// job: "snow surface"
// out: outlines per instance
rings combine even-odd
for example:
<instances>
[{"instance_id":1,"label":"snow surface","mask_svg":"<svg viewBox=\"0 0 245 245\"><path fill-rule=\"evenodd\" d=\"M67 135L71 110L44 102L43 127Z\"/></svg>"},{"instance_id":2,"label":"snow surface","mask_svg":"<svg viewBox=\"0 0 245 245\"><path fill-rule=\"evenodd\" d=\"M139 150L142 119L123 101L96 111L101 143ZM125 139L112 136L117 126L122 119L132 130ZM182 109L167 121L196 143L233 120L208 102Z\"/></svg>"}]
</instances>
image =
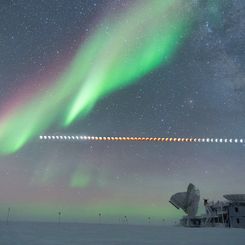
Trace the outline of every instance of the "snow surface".
<instances>
[{"instance_id":1,"label":"snow surface","mask_svg":"<svg viewBox=\"0 0 245 245\"><path fill-rule=\"evenodd\" d=\"M115 245L119 244L132 245L144 244L181 245L209 245L213 244L218 245L245 245L245 229L204 228L189 228L179 227L157 226L149 225L145 226L127 225L87 224L78 224L65 223L61 224L51 223L43 223L13 222L9 224L3 223L0 224L0 245L83 245L92 245L96 244L103 245Z\"/></svg>"}]
</instances>

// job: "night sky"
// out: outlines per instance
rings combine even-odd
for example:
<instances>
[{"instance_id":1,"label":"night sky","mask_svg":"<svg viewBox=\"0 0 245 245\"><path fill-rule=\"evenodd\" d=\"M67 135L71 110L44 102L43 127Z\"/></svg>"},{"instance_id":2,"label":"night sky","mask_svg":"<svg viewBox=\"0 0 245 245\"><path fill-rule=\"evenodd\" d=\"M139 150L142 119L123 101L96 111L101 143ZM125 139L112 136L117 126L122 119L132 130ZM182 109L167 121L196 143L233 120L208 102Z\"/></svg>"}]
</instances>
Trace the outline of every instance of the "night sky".
<instances>
[{"instance_id":1,"label":"night sky","mask_svg":"<svg viewBox=\"0 0 245 245\"><path fill-rule=\"evenodd\" d=\"M39 141L39 135L83 135L106 136L235 138L245 139L245 2L241 0L214 1L202 0L154 0L150 1L102 0L57 0L28 1L2 0L0 4L0 210L0 220L4 220L9 206L12 220L31 220L54 221L58 219L58 212L62 211L62 221L99 222L99 213L101 213L101 222L125 222L125 215L130 223L147 223L150 216L153 223L160 224L162 219L174 220L183 214L168 203L170 196L176 192L185 190L190 181L200 189L201 198L222 199L222 194L235 193L244 193L245 177L245 144L239 144L128 142L77 142Z\"/></svg>"}]
</instances>

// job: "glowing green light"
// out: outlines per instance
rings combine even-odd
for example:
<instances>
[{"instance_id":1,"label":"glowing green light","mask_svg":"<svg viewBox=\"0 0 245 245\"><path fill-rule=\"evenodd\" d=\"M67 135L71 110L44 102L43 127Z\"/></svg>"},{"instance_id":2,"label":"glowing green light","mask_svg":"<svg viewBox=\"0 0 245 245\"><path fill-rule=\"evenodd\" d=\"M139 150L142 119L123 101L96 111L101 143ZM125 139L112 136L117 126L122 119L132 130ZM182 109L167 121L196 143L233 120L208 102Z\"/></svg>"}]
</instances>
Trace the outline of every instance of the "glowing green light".
<instances>
[{"instance_id":1,"label":"glowing green light","mask_svg":"<svg viewBox=\"0 0 245 245\"><path fill-rule=\"evenodd\" d=\"M75 172L75 173L72 178L71 181L70 185L71 187L80 188L84 188L88 186L90 182L90 175L83 173L79 172Z\"/></svg>"},{"instance_id":2,"label":"glowing green light","mask_svg":"<svg viewBox=\"0 0 245 245\"><path fill-rule=\"evenodd\" d=\"M168 62L182 41L187 32L189 22L187 17L177 15L182 5L178 4L182 1L146 1L141 7L137 5L137 13L133 14L131 10L117 22L110 26L111 33L110 34L111 38L107 39L107 33L102 31L104 24L95 34L92 39L87 40L92 44L93 49L98 51L95 57L87 57L87 60L93 64L83 79L80 89L69 109L64 124L68 125L72 122L79 116L85 116L93 107L99 99L112 92L134 83L141 77L162 64ZM97 40L104 40L98 43Z\"/></svg>"},{"instance_id":3,"label":"glowing green light","mask_svg":"<svg viewBox=\"0 0 245 245\"><path fill-rule=\"evenodd\" d=\"M162 218L171 219L181 217L182 212L176 212L176 209L170 206L157 205L153 207L147 203L145 204L140 202L121 204L124 202L110 201L102 201L98 200L84 203L82 202L77 203L61 202L35 202L29 203L25 202L11 203L5 203L0 205L0 215L2 216L6 215L6 207L11 207L12 212L11 217L12 220L27 220L50 221L58 221L58 212L61 211L62 221L77 222L98 222L98 213L102 213L102 222L118 223L118 219L127 216L129 222L139 221L143 223L147 222L147 218L150 217L155 221L160 221L161 223Z\"/></svg>"},{"instance_id":4,"label":"glowing green light","mask_svg":"<svg viewBox=\"0 0 245 245\"><path fill-rule=\"evenodd\" d=\"M0 154L7 154L15 152L26 144L31 139L37 136L54 124L61 121L62 126L69 126L77 117L85 116L91 111L98 101L108 94L137 82L143 76L163 64L167 64L188 33L190 24L193 18L190 1L178 0L164 0L144 1L142 0L131 6L128 11L123 12L119 17L109 15L101 21L94 33L88 37L78 50L74 58L59 77L54 81L50 81L52 85L48 88L39 91L39 93L28 94L28 101L23 100L21 102L13 100L15 107L8 111L4 113L0 117ZM22 98L27 98L24 94Z\"/></svg>"}]
</instances>

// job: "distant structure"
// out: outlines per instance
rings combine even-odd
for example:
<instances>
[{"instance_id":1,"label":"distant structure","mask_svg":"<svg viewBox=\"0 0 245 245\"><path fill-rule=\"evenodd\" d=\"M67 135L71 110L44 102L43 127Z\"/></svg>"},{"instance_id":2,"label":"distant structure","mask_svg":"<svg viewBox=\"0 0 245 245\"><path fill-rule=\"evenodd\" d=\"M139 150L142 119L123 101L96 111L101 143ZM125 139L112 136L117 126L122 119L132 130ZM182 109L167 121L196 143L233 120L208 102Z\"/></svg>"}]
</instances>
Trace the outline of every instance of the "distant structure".
<instances>
[{"instance_id":1,"label":"distant structure","mask_svg":"<svg viewBox=\"0 0 245 245\"><path fill-rule=\"evenodd\" d=\"M58 214L58 224L62 223L61 222L61 211L59 211Z\"/></svg>"},{"instance_id":2,"label":"distant structure","mask_svg":"<svg viewBox=\"0 0 245 245\"><path fill-rule=\"evenodd\" d=\"M162 220L163 224L165 221L164 217Z\"/></svg>"},{"instance_id":3,"label":"distant structure","mask_svg":"<svg viewBox=\"0 0 245 245\"><path fill-rule=\"evenodd\" d=\"M223 196L229 201L226 206L225 204L224 206L224 210L227 210L228 221L228 225L231 227L238 228L245 228L245 194L228 194Z\"/></svg>"},{"instance_id":4,"label":"distant structure","mask_svg":"<svg viewBox=\"0 0 245 245\"><path fill-rule=\"evenodd\" d=\"M7 213L6 222L7 226L9 224L10 210L11 210L9 206Z\"/></svg>"},{"instance_id":5,"label":"distant structure","mask_svg":"<svg viewBox=\"0 0 245 245\"><path fill-rule=\"evenodd\" d=\"M151 217L148 217L148 224L152 223L151 222Z\"/></svg>"},{"instance_id":6,"label":"distant structure","mask_svg":"<svg viewBox=\"0 0 245 245\"><path fill-rule=\"evenodd\" d=\"M127 225L128 223L128 219L126 215L124 216L125 222Z\"/></svg>"},{"instance_id":7,"label":"distant structure","mask_svg":"<svg viewBox=\"0 0 245 245\"><path fill-rule=\"evenodd\" d=\"M186 192L177 193L170 197L170 201L176 208L180 208L188 215L183 217L180 221L180 225L190 227L216 227L245 228L245 194L229 194L223 196L229 201L225 201L209 202L208 199L204 199L204 205L206 213L200 216L196 216L200 197L200 194L193 184L189 184Z\"/></svg>"},{"instance_id":8,"label":"distant structure","mask_svg":"<svg viewBox=\"0 0 245 245\"><path fill-rule=\"evenodd\" d=\"M102 214L100 212L99 214L99 222L101 225L101 218Z\"/></svg>"}]
</instances>

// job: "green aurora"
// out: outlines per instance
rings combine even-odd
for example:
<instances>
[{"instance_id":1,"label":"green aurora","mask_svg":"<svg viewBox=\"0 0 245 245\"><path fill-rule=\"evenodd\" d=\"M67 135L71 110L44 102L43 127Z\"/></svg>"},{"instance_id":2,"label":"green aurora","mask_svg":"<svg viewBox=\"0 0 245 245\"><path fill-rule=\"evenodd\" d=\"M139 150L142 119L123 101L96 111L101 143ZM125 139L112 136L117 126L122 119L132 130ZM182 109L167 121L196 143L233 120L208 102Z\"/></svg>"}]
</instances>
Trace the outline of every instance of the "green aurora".
<instances>
[{"instance_id":1,"label":"green aurora","mask_svg":"<svg viewBox=\"0 0 245 245\"><path fill-rule=\"evenodd\" d=\"M194 17L190 4L183 0L169 0L163 1L157 0L155 1L141 1L137 4L131 6L131 8L123 13L119 17L109 15L105 16L100 24L94 32L81 45L73 59L55 81L50 81L50 85L46 92L40 91L25 99L25 92L20 100L13 98L5 108L9 107L12 109L2 112L0 118L0 154L10 154L15 152L21 148L32 139L46 131L47 129L61 121L62 127L67 127L76 120L87 115L93 109L97 102L107 95L115 91L126 87L139 81L139 79L161 65L168 63L189 32L192 20Z\"/></svg>"}]
</instances>

